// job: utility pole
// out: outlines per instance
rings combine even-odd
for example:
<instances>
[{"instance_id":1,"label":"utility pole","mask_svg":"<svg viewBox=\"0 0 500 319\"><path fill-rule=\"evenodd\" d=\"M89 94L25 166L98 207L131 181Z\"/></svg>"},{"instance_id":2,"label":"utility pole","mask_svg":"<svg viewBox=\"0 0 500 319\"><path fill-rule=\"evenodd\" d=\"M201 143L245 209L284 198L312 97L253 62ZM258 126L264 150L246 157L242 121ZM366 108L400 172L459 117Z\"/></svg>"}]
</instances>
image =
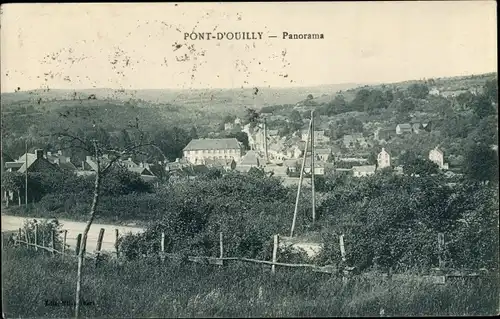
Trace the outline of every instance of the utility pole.
<instances>
[{"instance_id":1,"label":"utility pole","mask_svg":"<svg viewBox=\"0 0 500 319\"><path fill-rule=\"evenodd\" d=\"M310 132L311 134L312 120L309 125L308 132L308 138L306 139L306 143L305 147L303 160L300 173L300 177L297 194L294 213L290 235L290 237L293 237L296 221L298 211L298 207L300 196L301 187L303 179L304 170L306 161L309 138L309 136Z\"/></svg>"},{"instance_id":2,"label":"utility pole","mask_svg":"<svg viewBox=\"0 0 500 319\"><path fill-rule=\"evenodd\" d=\"M26 136L25 143L25 202L26 210L28 207L28 136ZM28 106L26 103L26 118L28 115Z\"/></svg>"},{"instance_id":3,"label":"utility pole","mask_svg":"<svg viewBox=\"0 0 500 319\"><path fill-rule=\"evenodd\" d=\"M267 122L265 117L264 120L264 148L266 164L269 162L268 153L268 148L267 131Z\"/></svg>"},{"instance_id":4,"label":"utility pole","mask_svg":"<svg viewBox=\"0 0 500 319\"><path fill-rule=\"evenodd\" d=\"M312 220L314 224L316 220L315 203L315 156L314 135L314 110L312 110L311 113L311 176L312 198Z\"/></svg>"}]
</instances>

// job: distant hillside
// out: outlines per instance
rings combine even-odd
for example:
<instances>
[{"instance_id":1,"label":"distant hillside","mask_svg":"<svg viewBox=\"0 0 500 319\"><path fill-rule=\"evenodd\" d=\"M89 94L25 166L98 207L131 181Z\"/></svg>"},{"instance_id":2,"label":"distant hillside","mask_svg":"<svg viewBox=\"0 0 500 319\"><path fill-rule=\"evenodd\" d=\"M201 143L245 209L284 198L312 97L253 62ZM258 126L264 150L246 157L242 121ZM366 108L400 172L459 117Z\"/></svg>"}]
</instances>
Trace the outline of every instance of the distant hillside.
<instances>
[{"instance_id":1,"label":"distant hillside","mask_svg":"<svg viewBox=\"0 0 500 319\"><path fill-rule=\"evenodd\" d=\"M99 100L116 100L120 101L141 100L154 104L170 104L187 107L205 107L211 109L222 110L235 109L247 107L255 107L259 109L264 106L279 104L291 104L306 98L309 93L315 96L330 96L341 90L351 89L360 86L360 84L336 84L311 87L285 88L259 88L223 89L185 90L164 89L150 90L133 90L91 89L74 91L57 89L24 91L12 93L1 93L2 105L18 103L25 101L38 102L79 99L85 100L94 95Z\"/></svg>"}]
</instances>

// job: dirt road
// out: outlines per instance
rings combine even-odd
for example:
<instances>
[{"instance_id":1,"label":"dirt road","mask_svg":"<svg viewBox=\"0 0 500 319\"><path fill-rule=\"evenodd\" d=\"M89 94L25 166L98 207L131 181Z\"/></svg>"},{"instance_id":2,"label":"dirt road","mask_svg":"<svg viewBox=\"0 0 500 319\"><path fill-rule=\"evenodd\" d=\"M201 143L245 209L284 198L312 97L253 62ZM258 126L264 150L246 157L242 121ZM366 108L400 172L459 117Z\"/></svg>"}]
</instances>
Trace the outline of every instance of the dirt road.
<instances>
[{"instance_id":1,"label":"dirt road","mask_svg":"<svg viewBox=\"0 0 500 319\"><path fill-rule=\"evenodd\" d=\"M87 251L91 252L96 249L97 239L101 228L105 229L102 246L102 251L114 251L115 237L115 229L118 229L120 235L130 232L133 233L138 233L144 231L144 229L135 227L121 226L98 224L92 224L88 236L87 247ZM68 231L67 236L67 243L73 250L76 246L76 239L78 234L83 233L85 226L85 222L80 222L65 220L58 220L62 225L62 229ZM5 215L1 215L1 231L15 231L22 226L25 220L30 219L44 220L44 218L22 217Z\"/></svg>"}]
</instances>

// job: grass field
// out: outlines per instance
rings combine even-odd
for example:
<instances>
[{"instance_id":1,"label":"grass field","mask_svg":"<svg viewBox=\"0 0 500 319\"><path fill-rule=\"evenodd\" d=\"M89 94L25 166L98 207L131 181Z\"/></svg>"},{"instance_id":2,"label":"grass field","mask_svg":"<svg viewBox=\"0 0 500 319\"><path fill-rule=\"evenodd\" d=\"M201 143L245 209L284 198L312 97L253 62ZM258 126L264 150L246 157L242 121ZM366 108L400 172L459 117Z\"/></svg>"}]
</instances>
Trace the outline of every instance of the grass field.
<instances>
[{"instance_id":1,"label":"grass field","mask_svg":"<svg viewBox=\"0 0 500 319\"><path fill-rule=\"evenodd\" d=\"M344 286L342 280L331 275L304 271L292 271L278 268L276 274L271 274L268 267L234 264L222 267L166 262L162 264L155 260L141 260L120 265L114 262L103 263L97 267L90 261L85 264L84 273L82 317L234 317L361 316L379 316L382 307L386 316L430 316L492 315L498 313L498 285L493 280L477 281L458 281L441 285L432 285L410 282L394 282L382 279L353 279ZM8 317L73 317L73 301L75 290L76 263L18 248L7 247L2 255L3 305ZM67 301L69 305L55 305L54 301Z\"/></svg>"}]
</instances>

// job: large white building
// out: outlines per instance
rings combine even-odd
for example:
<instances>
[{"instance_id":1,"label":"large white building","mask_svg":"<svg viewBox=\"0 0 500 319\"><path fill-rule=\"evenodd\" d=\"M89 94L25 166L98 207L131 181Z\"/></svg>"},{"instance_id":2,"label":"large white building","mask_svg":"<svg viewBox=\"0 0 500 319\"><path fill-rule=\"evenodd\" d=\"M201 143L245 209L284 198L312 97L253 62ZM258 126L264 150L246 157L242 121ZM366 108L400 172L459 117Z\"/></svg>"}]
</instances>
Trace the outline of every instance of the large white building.
<instances>
[{"instance_id":1,"label":"large white building","mask_svg":"<svg viewBox=\"0 0 500 319\"><path fill-rule=\"evenodd\" d=\"M224 139L193 139L183 150L183 155L186 160L193 164L203 164L206 159L232 159L236 162L240 161L243 154L243 148L236 138L228 138Z\"/></svg>"},{"instance_id":2,"label":"large white building","mask_svg":"<svg viewBox=\"0 0 500 319\"><path fill-rule=\"evenodd\" d=\"M444 163L444 155L442 151L437 147L436 147L430 151L429 154L429 160L435 163L439 166L440 169L448 169L448 164L446 163Z\"/></svg>"},{"instance_id":3,"label":"large white building","mask_svg":"<svg viewBox=\"0 0 500 319\"><path fill-rule=\"evenodd\" d=\"M382 148L382 151L378 154L377 159L378 169L382 169L388 167L390 167L390 155L386 152L384 148Z\"/></svg>"}]
</instances>

